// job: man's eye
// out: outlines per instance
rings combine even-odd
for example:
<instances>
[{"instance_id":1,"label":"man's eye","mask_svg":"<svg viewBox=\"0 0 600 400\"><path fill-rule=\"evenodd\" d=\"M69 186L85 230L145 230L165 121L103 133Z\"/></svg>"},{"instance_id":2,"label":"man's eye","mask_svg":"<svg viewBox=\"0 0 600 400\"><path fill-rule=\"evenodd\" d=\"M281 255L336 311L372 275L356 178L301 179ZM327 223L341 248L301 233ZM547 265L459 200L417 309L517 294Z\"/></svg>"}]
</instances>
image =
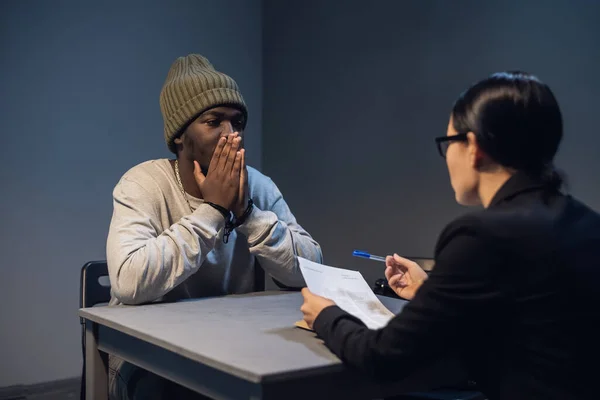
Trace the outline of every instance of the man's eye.
<instances>
[{"instance_id":1,"label":"man's eye","mask_svg":"<svg viewBox=\"0 0 600 400\"><path fill-rule=\"evenodd\" d=\"M244 121L243 119L240 119L233 121L233 126L237 129L243 129L244 127Z\"/></svg>"},{"instance_id":2,"label":"man's eye","mask_svg":"<svg viewBox=\"0 0 600 400\"><path fill-rule=\"evenodd\" d=\"M205 123L212 127L218 127L220 125L220 121L215 119L211 119L213 120L207 120Z\"/></svg>"}]
</instances>

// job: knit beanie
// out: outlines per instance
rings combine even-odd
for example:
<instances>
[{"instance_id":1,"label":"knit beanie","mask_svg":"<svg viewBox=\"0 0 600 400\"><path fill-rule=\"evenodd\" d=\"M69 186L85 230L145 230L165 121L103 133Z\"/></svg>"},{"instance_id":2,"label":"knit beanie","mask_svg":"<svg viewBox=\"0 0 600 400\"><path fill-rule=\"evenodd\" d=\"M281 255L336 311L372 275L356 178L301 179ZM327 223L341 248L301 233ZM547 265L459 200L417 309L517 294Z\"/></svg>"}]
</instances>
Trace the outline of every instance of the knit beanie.
<instances>
[{"instance_id":1,"label":"knit beanie","mask_svg":"<svg viewBox=\"0 0 600 400\"><path fill-rule=\"evenodd\" d=\"M211 63L203 56L196 54L189 54L174 61L170 69L160 94L160 107L164 122L164 135L168 148L176 154L174 140L189 123L204 111L217 106L227 105L237 107L247 118L247 108L237 84L232 78L221 72L215 70Z\"/></svg>"}]
</instances>

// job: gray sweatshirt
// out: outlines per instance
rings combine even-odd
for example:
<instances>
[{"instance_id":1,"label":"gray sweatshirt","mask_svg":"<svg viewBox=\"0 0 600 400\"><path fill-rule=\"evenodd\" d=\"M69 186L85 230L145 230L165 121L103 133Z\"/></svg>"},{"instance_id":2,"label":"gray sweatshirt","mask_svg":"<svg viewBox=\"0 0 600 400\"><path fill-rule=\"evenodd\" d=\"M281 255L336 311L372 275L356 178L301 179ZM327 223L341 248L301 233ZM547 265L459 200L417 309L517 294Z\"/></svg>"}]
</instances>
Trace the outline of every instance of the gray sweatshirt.
<instances>
[{"instance_id":1,"label":"gray sweatshirt","mask_svg":"<svg viewBox=\"0 0 600 400\"><path fill-rule=\"evenodd\" d=\"M252 291L254 287L254 269L257 261L267 274L288 286L299 287L305 285L295 256L299 256L318 262L323 262L320 246L297 222L273 181L253 168L248 167L249 194L256 206L245 223L232 232L227 243L223 243L224 219L219 212L202 200L186 194L193 213L184 198L168 159L160 159L143 162L129 170L120 180L113 191L114 209L107 241L107 258L112 294L111 304L137 304L161 300L173 301L184 298L214 296Z\"/></svg>"}]
</instances>

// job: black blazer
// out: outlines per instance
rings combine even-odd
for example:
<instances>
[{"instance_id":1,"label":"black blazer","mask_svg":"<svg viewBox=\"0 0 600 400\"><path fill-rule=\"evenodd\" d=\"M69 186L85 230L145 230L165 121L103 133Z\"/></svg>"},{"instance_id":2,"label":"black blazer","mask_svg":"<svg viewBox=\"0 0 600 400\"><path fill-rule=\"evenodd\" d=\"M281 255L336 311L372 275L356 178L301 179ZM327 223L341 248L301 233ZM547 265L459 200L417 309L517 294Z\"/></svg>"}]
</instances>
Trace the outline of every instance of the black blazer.
<instances>
[{"instance_id":1,"label":"black blazer","mask_svg":"<svg viewBox=\"0 0 600 400\"><path fill-rule=\"evenodd\" d=\"M471 377L490 399L585 399L600 398L600 380L598 363L600 335L600 235L600 216L583 204L522 174L515 174L500 188L487 209L468 214L450 223L441 234L435 250L435 267L412 301L382 330L369 330L357 319L335 306L324 309L315 321L314 329L329 348L347 364L381 379L397 380L450 351L459 353ZM592 385L597 386L597 393L592 393Z\"/></svg>"}]
</instances>

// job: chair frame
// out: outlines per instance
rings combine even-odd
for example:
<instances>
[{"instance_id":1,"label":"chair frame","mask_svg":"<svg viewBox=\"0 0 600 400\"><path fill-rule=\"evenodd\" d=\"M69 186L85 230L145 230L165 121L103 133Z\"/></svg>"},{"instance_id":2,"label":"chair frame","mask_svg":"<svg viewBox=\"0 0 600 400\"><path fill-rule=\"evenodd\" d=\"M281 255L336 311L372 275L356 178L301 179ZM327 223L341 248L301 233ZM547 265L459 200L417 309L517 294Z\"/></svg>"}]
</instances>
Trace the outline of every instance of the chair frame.
<instances>
[{"instance_id":1,"label":"chair frame","mask_svg":"<svg viewBox=\"0 0 600 400\"><path fill-rule=\"evenodd\" d=\"M85 308L92 307L98 304L109 302L111 297L110 291L110 287L104 286L99 282L100 277L108 276L108 268L105 260L87 262L81 269L80 278L80 291L79 308ZM81 383L80 399L85 400L86 384L86 371L85 367L86 357L86 328L85 319L80 318L80 322L82 327L82 355L83 361Z\"/></svg>"}]
</instances>

